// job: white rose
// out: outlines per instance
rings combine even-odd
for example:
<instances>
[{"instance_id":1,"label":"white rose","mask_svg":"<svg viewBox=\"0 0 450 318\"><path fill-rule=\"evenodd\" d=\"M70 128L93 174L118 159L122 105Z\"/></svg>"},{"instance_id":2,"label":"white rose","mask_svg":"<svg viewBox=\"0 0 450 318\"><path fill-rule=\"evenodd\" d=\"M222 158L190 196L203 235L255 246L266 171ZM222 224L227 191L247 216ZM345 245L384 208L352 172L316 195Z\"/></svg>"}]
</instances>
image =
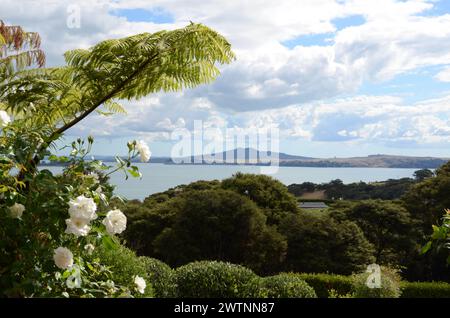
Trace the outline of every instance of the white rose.
<instances>
[{"instance_id":1,"label":"white rose","mask_svg":"<svg viewBox=\"0 0 450 318\"><path fill-rule=\"evenodd\" d=\"M72 267L73 263L73 256L72 252L68 249L64 247L58 247L58 248L54 250L54 255L53 257L55 264L58 268L65 269Z\"/></svg>"},{"instance_id":2,"label":"white rose","mask_svg":"<svg viewBox=\"0 0 450 318\"><path fill-rule=\"evenodd\" d=\"M0 111L0 127L4 127L6 126L11 122L11 118L10 117L5 111L1 110Z\"/></svg>"},{"instance_id":3,"label":"white rose","mask_svg":"<svg viewBox=\"0 0 450 318\"><path fill-rule=\"evenodd\" d=\"M136 145L135 147L136 149L139 153L141 158L141 162L147 162L149 161L151 156L151 152L147 144L142 140L138 140L140 141L136 141Z\"/></svg>"},{"instance_id":4,"label":"white rose","mask_svg":"<svg viewBox=\"0 0 450 318\"><path fill-rule=\"evenodd\" d=\"M95 246L92 244L86 244L84 247L85 251L89 254L87 255L91 255L95 249Z\"/></svg>"},{"instance_id":5,"label":"white rose","mask_svg":"<svg viewBox=\"0 0 450 318\"><path fill-rule=\"evenodd\" d=\"M122 233L126 228L127 219L126 217L120 210L116 209L117 210L112 210L107 213L106 217L102 222L105 226L108 233L112 235Z\"/></svg>"},{"instance_id":6,"label":"white rose","mask_svg":"<svg viewBox=\"0 0 450 318\"><path fill-rule=\"evenodd\" d=\"M144 294L146 286L146 284L145 280L141 277L137 275L136 275L134 279L134 282L136 286L136 289L142 294Z\"/></svg>"},{"instance_id":7,"label":"white rose","mask_svg":"<svg viewBox=\"0 0 450 318\"><path fill-rule=\"evenodd\" d=\"M23 205L19 203L15 203L13 206L9 207L10 213L10 217L13 218L21 218L25 209L24 205Z\"/></svg>"},{"instance_id":8,"label":"white rose","mask_svg":"<svg viewBox=\"0 0 450 318\"><path fill-rule=\"evenodd\" d=\"M83 219L89 221L96 219L97 217L96 211L97 207L93 199L91 198L87 198L83 196L78 196L75 200L70 200L69 205L69 213L72 219Z\"/></svg>"},{"instance_id":9,"label":"white rose","mask_svg":"<svg viewBox=\"0 0 450 318\"><path fill-rule=\"evenodd\" d=\"M77 218L71 218L65 220L67 227L65 233L69 234L73 234L78 237L81 236L85 236L89 233L90 229L89 223L90 222L85 219Z\"/></svg>"}]
</instances>

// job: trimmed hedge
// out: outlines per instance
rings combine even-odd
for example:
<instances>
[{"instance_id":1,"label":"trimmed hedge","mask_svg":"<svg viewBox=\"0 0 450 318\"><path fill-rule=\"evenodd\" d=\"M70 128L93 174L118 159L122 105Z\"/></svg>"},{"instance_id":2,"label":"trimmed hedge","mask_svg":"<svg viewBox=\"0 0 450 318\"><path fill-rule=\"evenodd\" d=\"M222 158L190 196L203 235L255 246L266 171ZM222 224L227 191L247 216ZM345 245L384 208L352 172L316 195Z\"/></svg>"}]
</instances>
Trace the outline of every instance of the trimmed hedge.
<instances>
[{"instance_id":1,"label":"trimmed hedge","mask_svg":"<svg viewBox=\"0 0 450 318\"><path fill-rule=\"evenodd\" d=\"M129 285L135 275L140 275L147 281L146 293L142 296L165 298L169 297L202 298L307 298L325 298L350 295L353 291L353 278L349 276L327 274L293 273L283 273L273 276L259 278L253 271L242 266L229 263L213 261L203 261L190 263L173 270L166 264L156 259L145 257L138 257L128 248L123 247L111 250L99 246L94 253L93 257L100 257L106 265L114 269L113 279L120 284ZM450 284L443 282L400 282L401 298L450 298Z\"/></svg>"},{"instance_id":2,"label":"trimmed hedge","mask_svg":"<svg viewBox=\"0 0 450 318\"><path fill-rule=\"evenodd\" d=\"M177 286L177 291L176 296L183 298L241 298L252 297L254 294L254 280L259 278L254 272L247 268L242 266L229 263L214 261L197 261L180 267L175 270L175 282Z\"/></svg>"},{"instance_id":3,"label":"trimmed hedge","mask_svg":"<svg viewBox=\"0 0 450 318\"><path fill-rule=\"evenodd\" d=\"M305 273L301 274L296 274L301 278L307 282L312 287L313 287L316 293L319 298L328 298L330 295L330 290L335 290L340 295L346 295L352 292L352 280L350 276L335 275L327 274L312 274ZM401 294L400 298L450 298L450 284L443 282L401 282L400 285L402 294Z\"/></svg>"},{"instance_id":4,"label":"trimmed hedge","mask_svg":"<svg viewBox=\"0 0 450 318\"><path fill-rule=\"evenodd\" d=\"M147 270L148 275L151 283L154 289L155 297L162 298L167 298L174 297L176 293L176 286L174 280L174 272L168 265L161 261L156 259L143 256L139 258L143 263Z\"/></svg>"},{"instance_id":5,"label":"trimmed hedge","mask_svg":"<svg viewBox=\"0 0 450 318\"><path fill-rule=\"evenodd\" d=\"M328 298L330 295L330 290L334 290L340 295L345 295L352 292L352 279L348 276L339 275L323 274L314 274L302 273L296 275L307 283L314 289L316 293L319 298Z\"/></svg>"},{"instance_id":6,"label":"trimmed hedge","mask_svg":"<svg viewBox=\"0 0 450 318\"><path fill-rule=\"evenodd\" d=\"M450 298L450 284L442 282L401 282L400 287L401 285L402 294L401 298Z\"/></svg>"},{"instance_id":7,"label":"trimmed hedge","mask_svg":"<svg viewBox=\"0 0 450 318\"><path fill-rule=\"evenodd\" d=\"M273 276L265 277L259 280L260 282L260 292L259 296L267 298L318 298L313 288L306 283L299 275L291 273L283 273Z\"/></svg>"}]
</instances>

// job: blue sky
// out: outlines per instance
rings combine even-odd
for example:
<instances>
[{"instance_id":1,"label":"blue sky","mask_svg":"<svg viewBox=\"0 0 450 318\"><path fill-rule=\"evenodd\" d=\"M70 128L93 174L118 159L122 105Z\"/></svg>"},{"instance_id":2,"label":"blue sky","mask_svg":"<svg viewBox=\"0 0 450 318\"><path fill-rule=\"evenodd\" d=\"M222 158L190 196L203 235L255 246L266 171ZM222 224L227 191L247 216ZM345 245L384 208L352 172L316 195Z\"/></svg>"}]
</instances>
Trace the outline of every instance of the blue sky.
<instances>
[{"instance_id":1,"label":"blue sky","mask_svg":"<svg viewBox=\"0 0 450 318\"><path fill-rule=\"evenodd\" d=\"M119 9L110 11L112 14L120 17L124 17L130 22L153 22L158 24L173 23L174 19L170 12L165 11L163 8L155 7L154 8L146 9L137 8L129 9Z\"/></svg>"},{"instance_id":2,"label":"blue sky","mask_svg":"<svg viewBox=\"0 0 450 318\"><path fill-rule=\"evenodd\" d=\"M183 27L191 21L202 23L220 32L230 41L238 59L230 65L220 66L221 74L214 83L178 93L158 93L138 101L121 101L128 111L128 116L103 117L97 114L90 116L68 134L67 140L91 134L97 138L95 153L111 155L124 152L126 140L145 139L155 155L169 155L174 143L169 136L174 129L192 129L194 120L202 120L206 126L222 129L233 127L249 132L266 127L278 127L280 131L280 150L292 154L320 157L362 156L379 153L450 157L450 2L445 0L306 0L240 1L214 0L206 2L198 0L132 0L80 0L76 2L81 14L81 28L67 28L68 7L74 3L68 0L22 1L4 0L2 4L2 18L8 22L20 24L41 34L49 66L64 65L63 52L80 47L86 48L105 39Z\"/></svg>"}]
</instances>

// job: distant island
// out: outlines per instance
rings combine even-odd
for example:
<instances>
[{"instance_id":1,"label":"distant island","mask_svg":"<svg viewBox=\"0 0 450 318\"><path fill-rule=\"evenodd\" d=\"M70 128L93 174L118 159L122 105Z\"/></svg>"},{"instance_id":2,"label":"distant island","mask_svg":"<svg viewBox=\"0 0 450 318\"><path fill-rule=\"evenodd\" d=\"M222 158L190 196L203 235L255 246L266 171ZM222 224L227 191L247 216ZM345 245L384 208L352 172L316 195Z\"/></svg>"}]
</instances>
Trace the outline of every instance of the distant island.
<instances>
[{"instance_id":1,"label":"distant island","mask_svg":"<svg viewBox=\"0 0 450 318\"><path fill-rule=\"evenodd\" d=\"M201 156L195 156L180 158L176 158L175 162L169 157L152 157L149 163L200 165L255 165L259 166L268 165L263 158L278 158L278 162L279 166L292 167L348 167L371 168L400 168L435 169L439 167L450 160L450 158L426 157L391 155L377 154L364 157L334 158L317 158L294 155L283 153L271 153L259 152L253 149L247 148L241 148L225 152ZM115 162L114 156L104 156L100 155L93 158L107 162ZM54 163L44 160L42 165L62 165L59 163ZM248 159L253 158L253 160Z\"/></svg>"}]
</instances>

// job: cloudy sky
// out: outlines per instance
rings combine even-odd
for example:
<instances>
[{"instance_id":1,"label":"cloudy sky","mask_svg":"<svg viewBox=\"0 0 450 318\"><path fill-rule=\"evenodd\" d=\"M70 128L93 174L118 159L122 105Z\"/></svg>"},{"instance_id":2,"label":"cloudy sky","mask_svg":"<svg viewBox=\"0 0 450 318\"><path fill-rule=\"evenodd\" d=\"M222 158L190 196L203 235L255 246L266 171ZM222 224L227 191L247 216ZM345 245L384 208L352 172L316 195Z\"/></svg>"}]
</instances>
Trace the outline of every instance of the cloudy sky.
<instances>
[{"instance_id":1,"label":"cloudy sky","mask_svg":"<svg viewBox=\"0 0 450 318\"><path fill-rule=\"evenodd\" d=\"M92 134L97 137L96 154L112 154L121 153L127 140L137 138L146 139L155 155L169 155L171 146L170 133L174 128L193 128L193 120L203 120L205 125L219 128L234 127L251 131L263 127L278 127L280 131L280 150L288 153L320 157L342 157L382 153L390 154L450 156L450 0L281 0L91 0L87 1L43 0L0 0L0 19L40 33L50 66L63 65L63 52L76 48L86 48L104 39L122 37L138 33L183 27L191 21L205 24L228 38L238 58L234 63L221 67L222 74L215 83L177 93L152 95L138 101L125 102L128 116L103 117L95 113L70 132L68 138ZM73 27L71 18L79 9L81 25Z\"/></svg>"}]
</instances>

